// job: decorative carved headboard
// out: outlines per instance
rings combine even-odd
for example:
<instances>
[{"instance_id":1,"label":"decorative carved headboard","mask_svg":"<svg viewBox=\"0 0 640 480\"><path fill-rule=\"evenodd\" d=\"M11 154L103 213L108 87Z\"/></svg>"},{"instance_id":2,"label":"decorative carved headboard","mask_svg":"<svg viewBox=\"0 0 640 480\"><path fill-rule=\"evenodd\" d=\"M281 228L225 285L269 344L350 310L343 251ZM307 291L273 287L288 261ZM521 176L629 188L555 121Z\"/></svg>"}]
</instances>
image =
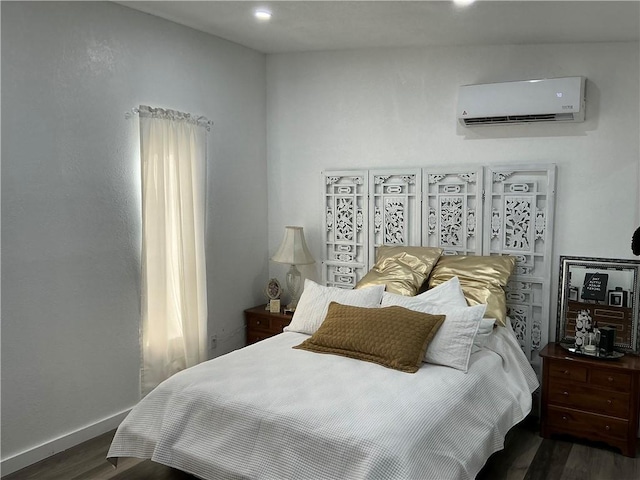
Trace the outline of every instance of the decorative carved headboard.
<instances>
[{"instance_id":1,"label":"decorative carved headboard","mask_svg":"<svg viewBox=\"0 0 640 480\"><path fill-rule=\"evenodd\" d=\"M326 285L352 289L358 281L374 264L376 247L383 245L433 246L443 248L446 254L461 255L514 255L518 260L506 292L508 311L514 329L524 351L535 366L540 365L536 353L548 342L552 248L556 166L552 164L470 167L453 167L335 171L323 171L324 211L322 232L324 232L323 279Z\"/></svg>"}]
</instances>

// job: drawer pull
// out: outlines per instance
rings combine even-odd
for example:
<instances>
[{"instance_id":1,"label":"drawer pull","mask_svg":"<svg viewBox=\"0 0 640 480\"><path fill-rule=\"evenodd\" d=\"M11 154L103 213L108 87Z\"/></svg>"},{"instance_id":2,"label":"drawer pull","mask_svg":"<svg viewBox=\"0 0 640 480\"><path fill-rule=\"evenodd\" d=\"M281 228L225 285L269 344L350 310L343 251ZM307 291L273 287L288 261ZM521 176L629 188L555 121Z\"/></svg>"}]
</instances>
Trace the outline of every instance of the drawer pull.
<instances>
[{"instance_id":1,"label":"drawer pull","mask_svg":"<svg viewBox=\"0 0 640 480\"><path fill-rule=\"evenodd\" d=\"M612 405L612 403L613 403L611 399L608 399L607 402L608 405Z\"/></svg>"},{"instance_id":2,"label":"drawer pull","mask_svg":"<svg viewBox=\"0 0 640 480\"><path fill-rule=\"evenodd\" d=\"M606 425L605 428L605 430L609 431L611 428L609 425Z\"/></svg>"},{"instance_id":3,"label":"drawer pull","mask_svg":"<svg viewBox=\"0 0 640 480\"><path fill-rule=\"evenodd\" d=\"M259 320L257 320L256 323L256 325L261 325L261 321Z\"/></svg>"},{"instance_id":4,"label":"drawer pull","mask_svg":"<svg viewBox=\"0 0 640 480\"><path fill-rule=\"evenodd\" d=\"M568 396L569 394L569 392L565 391L564 390L563 395Z\"/></svg>"},{"instance_id":5,"label":"drawer pull","mask_svg":"<svg viewBox=\"0 0 640 480\"><path fill-rule=\"evenodd\" d=\"M562 373L564 373L564 375L570 375L570 371L568 370L566 370Z\"/></svg>"},{"instance_id":6,"label":"drawer pull","mask_svg":"<svg viewBox=\"0 0 640 480\"><path fill-rule=\"evenodd\" d=\"M615 381L614 380L614 378L612 377L608 377L608 381L611 382Z\"/></svg>"},{"instance_id":7,"label":"drawer pull","mask_svg":"<svg viewBox=\"0 0 640 480\"><path fill-rule=\"evenodd\" d=\"M562 418L563 421L567 421L568 420L566 416L563 415Z\"/></svg>"}]
</instances>

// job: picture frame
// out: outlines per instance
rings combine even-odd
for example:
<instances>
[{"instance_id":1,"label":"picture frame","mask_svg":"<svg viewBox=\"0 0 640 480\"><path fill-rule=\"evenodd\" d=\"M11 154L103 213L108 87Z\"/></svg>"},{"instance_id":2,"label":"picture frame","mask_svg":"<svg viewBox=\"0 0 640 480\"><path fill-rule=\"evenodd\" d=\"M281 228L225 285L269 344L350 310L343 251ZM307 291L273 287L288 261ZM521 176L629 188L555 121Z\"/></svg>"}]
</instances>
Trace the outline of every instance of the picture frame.
<instances>
[{"instance_id":1,"label":"picture frame","mask_svg":"<svg viewBox=\"0 0 640 480\"><path fill-rule=\"evenodd\" d=\"M558 309L556 327L556 341L563 343L575 343L577 313L582 310L590 311L594 321L600 327L611 325L616 327L615 348L620 351L635 353L640 352L640 315L638 307L640 303L640 261L634 260L606 258L561 256L558 289Z\"/></svg>"},{"instance_id":2,"label":"picture frame","mask_svg":"<svg viewBox=\"0 0 640 480\"><path fill-rule=\"evenodd\" d=\"M622 307L626 307L628 303L627 298L628 292L619 288L618 290L609 290L608 295L608 304L611 306Z\"/></svg>"},{"instance_id":3,"label":"picture frame","mask_svg":"<svg viewBox=\"0 0 640 480\"><path fill-rule=\"evenodd\" d=\"M605 302L607 295L607 288L609 280L609 273L604 273L600 270L592 271L587 270L585 274L580 297L582 300L598 302Z\"/></svg>"},{"instance_id":4,"label":"picture frame","mask_svg":"<svg viewBox=\"0 0 640 480\"><path fill-rule=\"evenodd\" d=\"M265 295L268 299L265 309L273 313L279 312L281 308L280 303L280 298L282 294L283 290L279 282L276 278L271 278L265 287L264 292Z\"/></svg>"},{"instance_id":5,"label":"picture frame","mask_svg":"<svg viewBox=\"0 0 640 480\"><path fill-rule=\"evenodd\" d=\"M280 298L282 294L282 288L279 282L276 278L271 278L267 284L265 288L265 293L267 297L271 300L275 300Z\"/></svg>"}]
</instances>

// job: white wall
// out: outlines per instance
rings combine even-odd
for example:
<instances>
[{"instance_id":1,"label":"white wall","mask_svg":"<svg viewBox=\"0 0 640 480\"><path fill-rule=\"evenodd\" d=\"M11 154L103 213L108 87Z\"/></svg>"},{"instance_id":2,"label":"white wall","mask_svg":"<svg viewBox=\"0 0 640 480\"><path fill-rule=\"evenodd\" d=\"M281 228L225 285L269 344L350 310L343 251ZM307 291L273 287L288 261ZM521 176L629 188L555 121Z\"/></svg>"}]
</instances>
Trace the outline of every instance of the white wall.
<instances>
[{"instance_id":1,"label":"white wall","mask_svg":"<svg viewBox=\"0 0 640 480\"><path fill-rule=\"evenodd\" d=\"M5 468L53 451L67 439L75 440L111 426L138 398L139 245L140 237L139 178L133 120L124 120L123 113L141 102L206 115L216 123L210 135L208 247L210 330L220 338L214 356L243 345L242 309L258 302L269 274L283 279L287 267L267 262L281 240L284 224L303 224L310 248L320 260L321 170L334 168L553 162L559 164L554 279L559 254L630 258L630 236L639 224L639 44L607 44L390 49L274 55L266 58L256 52L115 4L2 2L2 457ZM515 126L465 130L455 123L456 92L459 84L572 75L588 76L587 120L584 124ZM320 279L320 264L302 269L305 275Z\"/></svg>"},{"instance_id":2,"label":"white wall","mask_svg":"<svg viewBox=\"0 0 640 480\"><path fill-rule=\"evenodd\" d=\"M125 120L124 113L142 103L205 115L216 123L209 136L207 240L207 264L210 332L219 336L214 356L244 345L243 310L262 300L261 290L267 279L268 261L265 234L267 228L265 55L113 3L82 2L62 3L2 2L2 451L3 473L116 426L121 415L139 400L139 388L140 202L135 119Z\"/></svg>"},{"instance_id":3,"label":"white wall","mask_svg":"<svg viewBox=\"0 0 640 480\"><path fill-rule=\"evenodd\" d=\"M551 338L555 337L555 298L560 255L631 258L630 237L640 223L638 200L639 149L639 43L531 45L387 49L271 55L267 58L269 198L269 252L275 252L285 224L301 224L305 229L307 241L317 259L321 259L321 196L320 173L324 169L373 168L458 164L554 163L558 164L551 320ZM455 116L458 85L563 76L587 76L587 119L584 123L519 125L467 129L457 125ZM304 272L309 277L321 278L320 263ZM271 276L283 277L284 271L271 263Z\"/></svg>"}]
</instances>

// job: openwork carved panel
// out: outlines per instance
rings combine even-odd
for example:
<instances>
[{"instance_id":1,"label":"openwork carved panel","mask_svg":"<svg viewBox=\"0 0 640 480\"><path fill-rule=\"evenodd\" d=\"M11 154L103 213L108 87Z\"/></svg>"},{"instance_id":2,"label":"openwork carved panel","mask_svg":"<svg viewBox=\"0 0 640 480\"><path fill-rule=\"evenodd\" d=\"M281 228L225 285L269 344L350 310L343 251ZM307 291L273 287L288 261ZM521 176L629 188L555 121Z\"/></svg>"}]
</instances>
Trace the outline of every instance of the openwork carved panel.
<instances>
[{"instance_id":1,"label":"openwork carved panel","mask_svg":"<svg viewBox=\"0 0 640 480\"><path fill-rule=\"evenodd\" d=\"M483 170L473 167L468 169L458 170L449 169L435 170L423 169L423 200L422 245L444 248L446 254L482 254L482 237L477 237L478 227L478 221L483 221L477 212L482 210Z\"/></svg>"},{"instance_id":2,"label":"openwork carved panel","mask_svg":"<svg viewBox=\"0 0 640 480\"><path fill-rule=\"evenodd\" d=\"M524 305L510 305L507 313L511 321L512 326L518 340L522 348L525 349L527 345L528 330L527 323L529 320L529 308Z\"/></svg>"},{"instance_id":3,"label":"openwork carved panel","mask_svg":"<svg viewBox=\"0 0 640 480\"><path fill-rule=\"evenodd\" d=\"M384 233L384 244L389 245L403 245L406 243L405 224L405 219L407 207L403 198L385 198L384 203L384 213L383 217Z\"/></svg>"},{"instance_id":4,"label":"openwork carved panel","mask_svg":"<svg viewBox=\"0 0 640 480\"><path fill-rule=\"evenodd\" d=\"M543 327L542 323L545 317L543 309L544 308L543 295L544 285L539 282L525 282L513 280L508 284L505 292L507 301L507 313L511 320L523 351L528 352L539 351L543 345L541 345L542 331ZM511 279L515 278L515 272Z\"/></svg>"},{"instance_id":5,"label":"openwork carved panel","mask_svg":"<svg viewBox=\"0 0 640 480\"><path fill-rule=\"evenodd\" d=\"M372 214L371 223L374 227L370 232L371 238L369 256L370 268L375 262L375 248L384 245L400 245L415 246L420 245L420 206L421 174L420 169L410 170L373 170L369 172L370 178L370 210Z\"/></svg>"},{"instance_id":6,"label":"openwork carved panel","mask_svg":"<svg viewBox=\"0 0 640 480\"><path fill-rule=\"evenodd\" d=\"M461 196L442 196L439 198L440 206L440 212L439 216L440 226L440 246L447 247L460 248L464 246L464 198ZM475 230L475 224L472 229Z\"/></svg>"},{"instance_id":7,"label":"openwork carved panel","mask_svg":"<svg viewBox=\"0 0 640 480\"><path fill-rule=\"evenodd\" d=\"M334 207L335 214L329 213L330 217L335 217L335 236L336 240L344 240L349 241L353 240L355 231L357 227L356 218L356 213L357 207L355 204L355 199L350 196L348 197L336 197L336 201Z\"/></svg>"},{"instance_id":8,"label":"openwork carved panel","mask_svg":"<svg viewBox=\"0 0 640 480\"><path fill-rule=\"evenodd\" d=\"M530 247L532 243L531 234L535 229L535 218L532 209L532 197L527 197L512 196L504 198L504 233L503 246L507 249L513 250L530 251Z\"/></svg>"}]
</instances>

